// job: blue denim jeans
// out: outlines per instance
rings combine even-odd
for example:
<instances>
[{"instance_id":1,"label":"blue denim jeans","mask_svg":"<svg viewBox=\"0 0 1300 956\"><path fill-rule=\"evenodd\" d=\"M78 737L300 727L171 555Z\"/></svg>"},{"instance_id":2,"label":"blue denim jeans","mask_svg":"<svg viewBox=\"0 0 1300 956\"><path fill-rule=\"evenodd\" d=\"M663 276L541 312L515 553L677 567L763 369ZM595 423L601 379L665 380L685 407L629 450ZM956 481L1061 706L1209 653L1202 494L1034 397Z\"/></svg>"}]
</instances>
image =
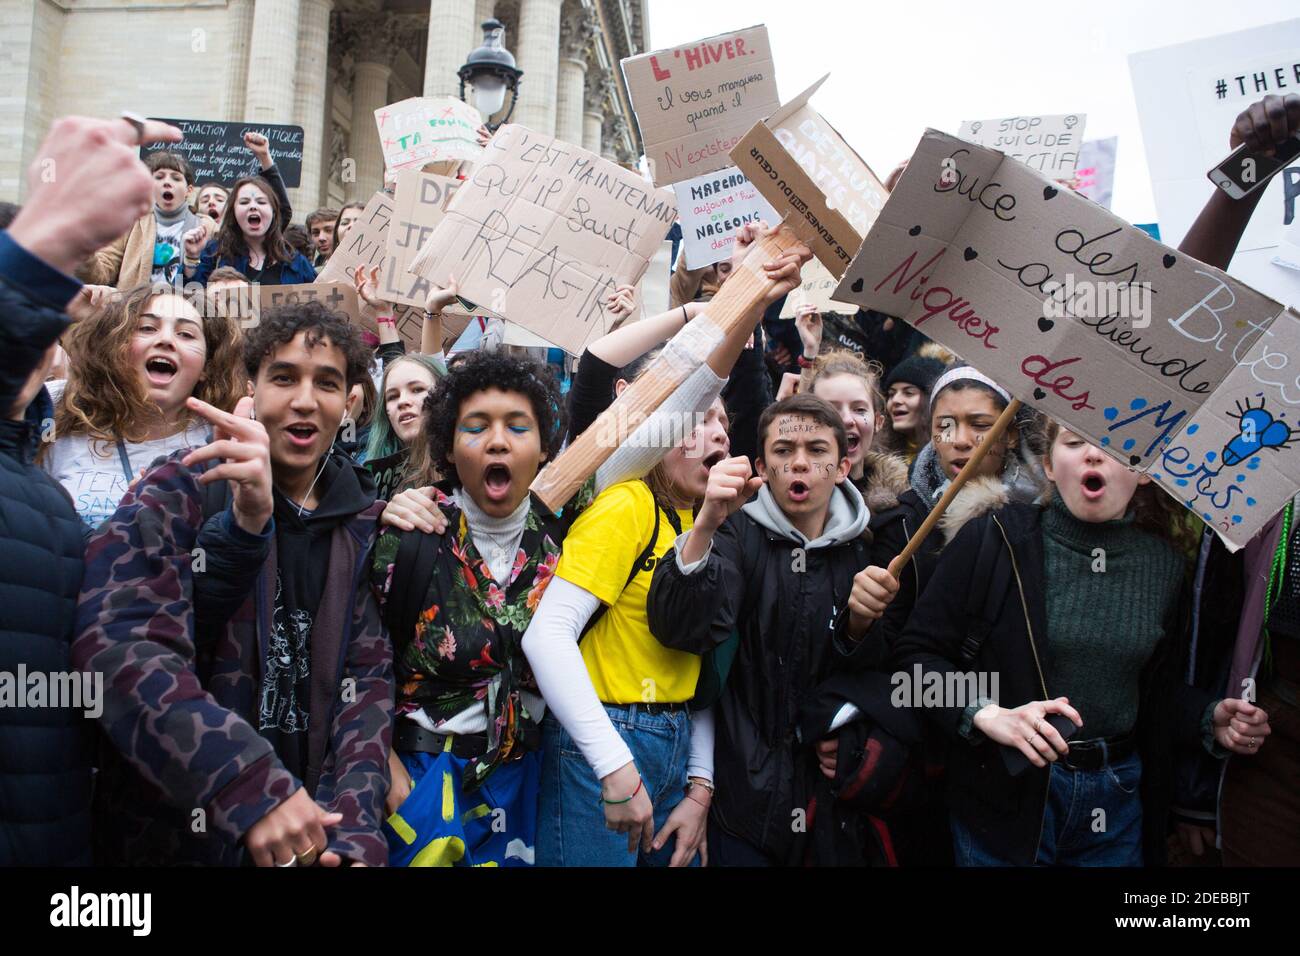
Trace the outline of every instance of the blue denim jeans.
<instances>
[{"instance_id":1,"label":"blue denim jeans","mask_svg":"<svg viewBox=\"0 0 1300 956\"><path fill-rule=\"evenodd\" d=\"M1138 754L1134 753L1122 761L1104 766L1098 771L1073 770L1055 762L1051 767L1048 799L1035 866L1083 866L1138 867L1143 866L1142 843L1142 809L1139 788L1142 767ZM951 820L957 866L1008 866L1013 864L987 851L955 815Z\"/></svg>"},{"instance_id":2,"label":"blue denim jeans","mask_svg":"<svg viewBox=\"0 0 1300 956\"><path fill-rule=\"evenodd\" d=\"M596 867L668 866L675 847L675 837L669 839L658 852L627 851L628 834L606 829L599 780L569 734L549 713L541 724L544 740L535 863L539 866ZM690 737L690 721L687 711L651 714L638 705L604 705L613 725L627 744L654 806L654 825L656 833L664 826L670 813L684 797ZM698 866L698 853L690 865Z\"/></svg>"}]
</instances>

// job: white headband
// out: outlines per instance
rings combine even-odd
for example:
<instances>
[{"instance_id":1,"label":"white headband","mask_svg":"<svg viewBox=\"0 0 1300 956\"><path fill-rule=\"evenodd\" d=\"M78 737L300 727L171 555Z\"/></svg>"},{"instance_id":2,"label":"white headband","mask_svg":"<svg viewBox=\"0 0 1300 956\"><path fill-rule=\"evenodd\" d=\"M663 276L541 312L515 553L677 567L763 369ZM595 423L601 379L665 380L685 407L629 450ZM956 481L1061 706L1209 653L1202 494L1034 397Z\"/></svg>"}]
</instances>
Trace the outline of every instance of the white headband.
<instances>
[{"instance_id":1,"label":"white headband","mask_svg":"<svg viewBox=\"0 0 1300 956\"><path fill-rule=\"evenodd\" d=\"M935 383L930 394L930 399L932 406L935 399L944 388L958 380L966 380L978 382L991 388L1009 404L1011 400L1010 394L1003 388L991 379L971 366L959 366L945 372Z\"/></svg>"}]
</instances>

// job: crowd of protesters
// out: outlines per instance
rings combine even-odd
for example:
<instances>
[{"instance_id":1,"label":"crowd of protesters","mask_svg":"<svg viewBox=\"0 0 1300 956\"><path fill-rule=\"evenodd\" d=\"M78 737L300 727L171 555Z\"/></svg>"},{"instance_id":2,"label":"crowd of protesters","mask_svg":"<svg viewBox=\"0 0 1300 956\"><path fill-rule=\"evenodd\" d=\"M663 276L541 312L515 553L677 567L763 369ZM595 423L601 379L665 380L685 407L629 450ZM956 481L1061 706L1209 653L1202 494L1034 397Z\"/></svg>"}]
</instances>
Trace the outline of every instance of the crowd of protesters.
<instances>
[{"instance_id":1,"label":"crowd of protesters","mask_svg":"<svg viewBox=\"0 0 1300 956\"><path fill-rule=\"evenodd\" d=\"M723 287L767 226L743 226L731 260L671 274L671 310L618 326L574 359L505 346L489 330L469 349L443 333L456 286L430 292L418 353L403 345L376 269L351 277L372 335L317 301L265 309L251 325L215 306L225 291L314 281L360 214L360 204L314 210L299 224L264 137L246 137L261 171L232 183L198 182L180 154L137 147L180 138L162 122L60 118L38 154L56 163L57 177L31 176L25 203L0 214L0 678L0 865L707 866L1300 864L1300 531L1291 502L1238 554L1150 482L1066 427L1024 407L990 447L925 544L894 574L888 569L1013 400L1006 388L896 319L871 312L777 318L812 253L800 244L762 267L770 292L556 513L529 494L537 473L598 419ZM1255 207L1216 191L1180 249L1225 269ZM1300 131L1300 95L1267 96L1239 116L1227 139L1265 151ZM30 699L32 677L83 676L97 700ZM978 674L979 696L922 698ZM614 316L632 313L636 290L620 286L605 303Z\"/></svg>"}]
</instances>

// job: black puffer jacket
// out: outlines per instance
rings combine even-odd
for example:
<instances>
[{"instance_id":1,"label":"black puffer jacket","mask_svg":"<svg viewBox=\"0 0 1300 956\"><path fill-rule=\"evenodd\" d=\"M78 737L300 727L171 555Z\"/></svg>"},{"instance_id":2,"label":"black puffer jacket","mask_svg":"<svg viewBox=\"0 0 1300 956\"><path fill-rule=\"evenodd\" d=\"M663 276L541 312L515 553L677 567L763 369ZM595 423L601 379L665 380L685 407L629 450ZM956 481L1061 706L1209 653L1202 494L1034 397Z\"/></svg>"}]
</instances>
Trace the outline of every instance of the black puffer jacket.
<instances>
[{"instance_id":1,"label":"black puffer jacket","mask_svg":"<svg viewBox=\"0 0 1300 956\"><path fill-rule=\"evenodd\" d=\"M739 642L722 694L714 708L716 730L714 822L778 862L801 863L805 858L806 830L795 827L800 810L806 820L819 773L813 743L795 739L802 708L821 682L839 670L871 668L888 656L890 632L903 624L888 612L858 643L847 639L847 603L854 575L869 564L885 565L902 548L903 540L869 534L824 547L810 547L797 554L798 542L761 524L751 514L755 501L730 517L715 535L707 563L688 575L681 573L673 550L658 562L646 605L651 632L669 648L704 653L737 630ZM861 509L861 496L846 483L856 507Z\"/></svg>"},{"instance_id":2,"label":"black puffer jacket","mask_svg":"<svg viewBox=\"0 0 1300 956\"><path fill-rule=\"evenodd\" d=\"M22 387L47 350L68 323L60 308L76 293L77 284L45 266L0 234L0 411L0 508L0 671L26 702L25 687L16 685L20 667L28 674L74 673L69 653L75 607L83 572L82 527L66 491L32 462L44 421L53 415L48 393L42 390L23 421L7 420ZM0 867L19 865L90 865L90 729L81 709L15 706L7 702L0 709Z\"/></svg>"},{"instance_id":3,"label":"black puffer jacket","mask_svg":"<svg viewBox=\"0 0 1300 956\"><path fill-rule=\"evenodd\" d=\"M1053 696L1039 665L1047 632L1041 508L1013 503L968 522L947 546L897 642L894 667L906 671L919 663L924 673L937 672L948 687L947 673L973 672L999 675L999 703L1008 709ZM958 736L964 706L924 708L924 715L950 737L946 774L950 809L991 852L1020 865L1030 865L1036 856L1046 805L1050 770L1030 767L1017 778L1007 773L997 744L985 739L974 745ZM1163 863L1176 753L1200 748L1200 718L1213 697L1182 684L1177 657L1184 630L1181 617L1189 602L1180 599L1172 607L1179 619L1164 622L1165 635L1141 674L1136 734L1142 762L1143 850L1148 866ZM963 656L963 646L971 635L987 631L973 658Z\"/></svg>"}]
</instances>

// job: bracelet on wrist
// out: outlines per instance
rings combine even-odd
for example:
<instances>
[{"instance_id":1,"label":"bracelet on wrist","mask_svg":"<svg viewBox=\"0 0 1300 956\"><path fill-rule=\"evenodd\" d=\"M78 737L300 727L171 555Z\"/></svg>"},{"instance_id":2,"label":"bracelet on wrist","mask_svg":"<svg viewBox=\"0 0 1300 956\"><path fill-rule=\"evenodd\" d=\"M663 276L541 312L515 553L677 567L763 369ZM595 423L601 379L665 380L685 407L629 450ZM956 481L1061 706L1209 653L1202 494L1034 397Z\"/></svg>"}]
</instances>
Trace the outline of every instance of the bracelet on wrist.
<instances>
[{"instance_id":1,"label":"bracelet on wrist","mask_svg":"<svg viewBox=\"0 0 1300 956\"><path fill-rule=\"evenodd\" d=\"M377 324L388 325L396 325L395 317L391 316L378 316L375 320Z\"/></svg>"},{"instance_id":2,"label":"bracelet on wrist","mask_svg":"<svg viewBox=\"0 0 1300 956\"><path fill-rule=\"evenodd\" d=\"M805 369L813 367L816 356L809 357L805 355L800 355L797 360L798 364L801 369Z\"/></svg>"},{"instance_id":3,"label":"bracelet on wrist","mask_svg":"<svg viewBox=\"0 0 1300 956\"><path fill-rule=\"evenodd\" d=\"M631 794L625 798L617 800L609 800L601 796L599 802L602 805L619 805L629 803L640 791L644 782L643 778L639 778L637 786Z\"/></svg>"},{"instance_id":4,"label":"bracelet on wrist","mask_svg":"<svg viewBox=\"0 0 1300 956\"><path fill-rule=\"evenodd\" d=\"M686 786L687 791L693 786L698 786L708 791L712 795L715 791L714 785L700 777L689 777Z\"/></svg>"}]
</instances>

